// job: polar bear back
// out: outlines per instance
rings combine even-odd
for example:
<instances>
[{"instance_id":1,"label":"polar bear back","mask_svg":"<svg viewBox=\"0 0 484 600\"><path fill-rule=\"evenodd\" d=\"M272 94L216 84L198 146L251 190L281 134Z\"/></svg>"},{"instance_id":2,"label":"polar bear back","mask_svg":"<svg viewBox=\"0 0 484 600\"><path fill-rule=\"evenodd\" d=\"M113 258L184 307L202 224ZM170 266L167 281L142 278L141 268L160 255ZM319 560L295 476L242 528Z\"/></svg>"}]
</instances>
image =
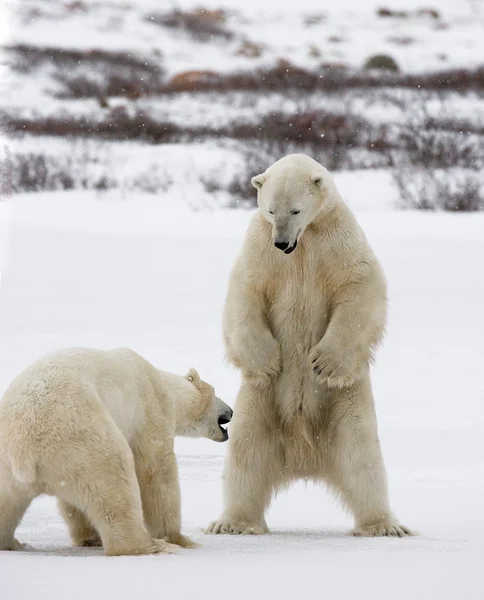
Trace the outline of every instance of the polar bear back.
<instances>
[{"instance_id":1,"label":"polar bear back","mask_svg":"<svg viewBox=\"0 0 484 600\"><path fill-rule=\"evenodd\" d=\"M87 430L107 411L128 441L142 425L151 404L158 401L163 405L163 393L160 398L154 391L159 379L156 369L134 352L123 348L108 351L80 348L72 348L52 353L35 362L18 376L7 390L0 406L0 416L8 415L6 426L15 422L21 423L24 430L35 426L36 435L54 439L57 431L74 433L83 428ZM164 407L170 419L170 406L166 402Z\"/></svg>"}]
</instances>

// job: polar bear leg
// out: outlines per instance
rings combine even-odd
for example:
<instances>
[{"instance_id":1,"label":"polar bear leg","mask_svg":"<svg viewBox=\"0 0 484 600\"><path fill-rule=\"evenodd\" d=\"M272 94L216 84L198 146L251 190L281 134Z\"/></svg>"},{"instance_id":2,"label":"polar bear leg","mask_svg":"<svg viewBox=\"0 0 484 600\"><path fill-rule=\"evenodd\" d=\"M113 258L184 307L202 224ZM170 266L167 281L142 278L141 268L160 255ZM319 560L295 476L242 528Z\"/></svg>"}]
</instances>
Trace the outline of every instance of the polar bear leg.
<instances>
[{"instance_id":1,"label":"polar bear leg","mask_svg":"<svg viewBox=\"0 0 484 600\"><path fill-rule=\"evenodd\" d=\"M284 464L281 449L278 445L272 432L264 423L264 415L261 414L260 407L268 404L266 398L260 398L273 391L269 387L248 381L243 383L238 396L230 429L229 446L224 467L224 511L220 519L211 523L204 532L210 534L263 534L269 532L264 516L276 488L281 485L284 475Z\"/></svg>"},{"instance_id":2,"label":"polar bear leg","mask_svg":"<svg viewBox=\"0 0 484 600\"><path fill-rule=\"evenodd\" d=\"M109 441L104 448L85 448L81 453L78 449L69 456L69 461L71 477L65 478L55 491L55 495L62 501L75 506L82 512L86 514L87 518L98 532L107 555L130 555L160 553L169 553L175 551L175 547L162 540L153 540L146 531L144 525L139 485L136 476L132 452L126 441L113 424L104 423L103 435L100 439Z\"/></svg>"},{"instance_id":3,"label":"polar bear leg","mask_svg":"<svg viewBox=\"0 0 484 600\"><path fill-rule=\"evenodd\" d=\"M35 495L31 495L17 491L12 487L7 488L2 481L2 486L0 489L0 550L19 550L24 549L24 545L14 538L15 531L18 526Z\"/></svg>"},{"instance_id":4,"label":"polar bear leg","mask_svg":"<svg viewBox=\"0 0 484 600\"><path fill-rule=\"evenodd\" d=\"M61 514L68 527L71 539L74 545L83 547L103 546L99 535L87 518L84 513L74 506L62 500L58 499L58 507Z\"/></svg>"},{"instance_id":5,"label":"polar bear leg","mask_svg":"<svg viewBox=\"0 0 484 600\"><path fill-rule=\"evenodd\" d=\"M139 441L138 448L140 453L135 458L137 472L141 493L144 517L148 531L153 538L164 539L169 542L187 548L194 548L199 546L187 537L181 534L181 500L176 457L173 451L167 453L166 446L158 449L154 440L150 439L145 443Z\"/></svg>"},{"instance_id":6,"label":"polar bear leg","mask_svg":"<svg viewBox=\"0 0 484 600\"><path fill-rule=\"evenodd\" d=\"M384 463L377 434L377 425L369 377L349 388L340 390L333 406L332 422L337 424L333 434L330 481L347 506L353 513L355 520L354 536L396 536L401 537L412 534L408 528L400 524L390 510L386 474Z\"/></svg>"}]
</instances>

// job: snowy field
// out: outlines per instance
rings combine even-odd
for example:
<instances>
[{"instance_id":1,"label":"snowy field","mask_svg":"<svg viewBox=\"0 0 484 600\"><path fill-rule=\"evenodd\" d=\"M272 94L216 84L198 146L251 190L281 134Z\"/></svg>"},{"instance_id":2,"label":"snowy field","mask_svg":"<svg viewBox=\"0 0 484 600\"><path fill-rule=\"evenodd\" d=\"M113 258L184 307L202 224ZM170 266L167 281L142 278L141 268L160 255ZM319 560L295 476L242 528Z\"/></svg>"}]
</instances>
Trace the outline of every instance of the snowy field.
<instances>
[{"instance_id":1,"label":"snowy field","mask_svg":"<svg viewBox=\"0 0 484 600\"><path fill-rule=\"evenodd\" d=\"M17 372L44 353L65 346L131 347L161 368L183 374L193 365L225 401L233 407L239 384L238 373L225 364L220 317L229 274L252 212L225 208L242 202L228 192L236 174L249 181L253 166L245 144L234 135L234 126L263 123L269 114L300 115L324 114L365 119L371 140L396 144L399 125L425 108L445 134L460 168L482 174L484 117L482 84L416 93L420 88L286 88L163 92L107 94L106 99L68 87L78 78L102 87L126 72L115 55L136 59L165 84L184 71L213 70L221 75L272 68L282 60L308 72L343 67L358 73L370 55L383 53L394 57L404 76L483 67L484 0L339 0L336 4L319 0L164 0L9 0L0 4L0 116L30 118L33 124L55 117L71 123L84 117L94 131L98 123L140 113L152 132L160 122L180 128L226 127L222 136L150 139L59 134L53 126L36 136L18 125L13 138L0 138L0 161L10 153L24 156L14 174L40 156L52 172L67 170L77 191L19 194L0 203L0 397ZM53 499L44 497L33 502L16 535L35 549L30 552L0 552L0 600L130 600L147 598L253 600L484 600L481 570L484 554L484 276L484 213L459 214L399 211L399 192L384 156L350 141L335 150L352 156L338 167L334 180L361 223L388 276L390 299L389 329L384 347L379 351L373 377L380 431L394 511L419 536L402 539L365 539L348 536L352 521L321 487L300 482L274 500L267 519L272 535L260 537L206 536L200 531L221 512L223 458L228 446L204 440L176 440L182 495L183 531L203 546L197 550L183 550L176 556L104 557L100 548L73 548ZM220 34L206 39L154 22L153 15L195 9L223 9ZM318 148L319 139L310 152L322 162L333 149ZM81 190L105 179L112 189L102 192ZM450 165L437 159L427 167L452 175ZM19 189L53 189L34 180ZM104 63L88 59L91 51L105 52ZM464 144L449 143L451 127ZM144 72L138 63L131 76L135 82ZM68 54L80 50L78 65Z\"/></svg>"},{"instance_id":2,"label":"snowy field","mask_svg":"<svg viewBox=\"0 0 484 600\"><path fill-rule=\"evenodd\" d=\"M0 552L0 599L5 600L74 600L88 597L118 599L165 597L183 600L216 598L220 593L229 600L252 598L408 599L482 599L482 558L484 554L484 435L482 367L484 363L482 259L484 255L484 214L458 215L387 211L380 200L376 211L365 211L351 199L368 195L368 187L346 179L347 195L388 275L390 290L389 333L374 370L374 384L383 450L387 464L393 507L404 523L421 533L418 537L402 539L356 539L347 535L352 522L320 487L298 484L277 498L267 518L273 535L262 537L204 536L201 531L221 510L221 476L225 445L202 440L177 441L182 490L184 531L204 546L172 556L107 558L97 549L73 549L52 498L35 500L18 531L18 538L36 549L26 553ZM0 244L0 260L4 267L0 297L0 394L18 371L44 352L63 346L80 345L107 348L123 345L132 347L161 368L184 374L193 364L231 406L238 388L238 374L224 365L220 318L228 275L251 213L243 211L190 211L185 204L138 197L131 200L77 193L17 195L12 216L9 204L0 203L0 231L5 241L11 215L10 243Z\"/></svg>"}]
</instances>

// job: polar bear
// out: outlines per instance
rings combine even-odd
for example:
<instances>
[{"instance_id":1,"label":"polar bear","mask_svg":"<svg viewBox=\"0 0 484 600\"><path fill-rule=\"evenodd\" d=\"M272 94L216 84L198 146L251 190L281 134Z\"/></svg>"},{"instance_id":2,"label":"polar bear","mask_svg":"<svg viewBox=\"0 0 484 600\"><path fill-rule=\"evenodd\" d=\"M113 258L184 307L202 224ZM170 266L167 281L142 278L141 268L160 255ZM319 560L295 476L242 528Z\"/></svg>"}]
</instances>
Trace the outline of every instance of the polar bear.
<instances>
[{"instance_id":1,"label":"polar bear","mask_svg":"<svg viewBox=\"0 0 484 600\"><path fill-rule=\"evenodd\" d=\"M264 173L253 177L252 183L258 190L259 210L252 219L240 254L231 272L223 319L224 336L228 360L241 371L242 383L236 402L224 472L225 507L222 516L208 526L205 533L260 534L269 532L264 514L275 492L297 479L324 481L355 516L354 534L364 536L405 536L411 532L390 511L385 470L379 443L369 367L385 329L387 298L385 277L362 231L338 192L330 173L307 155L289 155L276 162Z\"/></svg>"},{"instance_id":2,"label":"polar bear","mask_svg":"<svg viewBox=\"0 0 484 600\"><path fill-rule=\"evenodd\" d=\"M133 555L174 552L178 546L195 547L194 543L180 532L180 492L174 446L174 436L204 437L220 442L227 440L228 434L224 426L232 418L232 409L215 396L213 387L201 380L196 370L191 369L185 377L158 370L132 350L122 348L109 351L77 348L60 350L43 358L26 369L11 383L0 404L0 550L20 550L24 546L14 538L15 530L32 500L41 493L57 497L61 513L67 524L74 544L78 546L104 546L106 555Z\"/></svg>"}]
</instances>

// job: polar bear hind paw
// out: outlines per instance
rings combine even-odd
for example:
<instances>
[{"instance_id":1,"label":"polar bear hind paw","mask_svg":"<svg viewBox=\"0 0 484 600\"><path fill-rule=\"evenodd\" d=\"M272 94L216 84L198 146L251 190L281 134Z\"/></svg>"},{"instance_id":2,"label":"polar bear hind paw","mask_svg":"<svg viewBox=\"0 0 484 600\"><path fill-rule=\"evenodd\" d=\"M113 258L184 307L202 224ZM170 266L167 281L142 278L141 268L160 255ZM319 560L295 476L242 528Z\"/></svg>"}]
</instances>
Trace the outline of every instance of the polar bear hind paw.
<instances>
[{"instance_id":1,"label":"polar bear hind paw","mask_svg":"<svg viewBox=\"0 0 484 600\"><path fill-rule=\"evenodd\" d=\"M268 533L268 530L260 524L247 521L240 521L228 519L222 519L212 522L204 531L204 533L216 535L218 534L241 535L262 535Z\"/></svg>"},{"instance_id":2,"label":"polar bear hind paw","mask_svg":"<svg viewBox=\"0 0 484 600\"><path fill-rule=\"evenodd\" d=\"M201 545L182 534L177 534L173 535L169 535L164 538L165 541L171 543L169 544L174 544L183 548L192 549L200 548Z\"/></svg>"},{"instance_id":3,"label":"polar bear hind paw","mask_svg":"<svg viewBox=\"0 0 484 600\"><path fill-rule=\"evenodd\" d=\"M162 539L152 539L155 547L152 553L155 554L177 554L181 548L178 544L170 543Z\"/></svg>"},{"instance_id":4,"label":"polar bear hind paw","mask_svg":"<svg viewBox=\"0 0 484 600\"><path fill-rule=\"evenodd\" d=\"M386 536L395 537L405 537L414 535L414 533L407 527L397 522L389 521L384 521L357 527L352 531L352 535L359 537L382 537Z\"/></svg>"}]
</instances>

